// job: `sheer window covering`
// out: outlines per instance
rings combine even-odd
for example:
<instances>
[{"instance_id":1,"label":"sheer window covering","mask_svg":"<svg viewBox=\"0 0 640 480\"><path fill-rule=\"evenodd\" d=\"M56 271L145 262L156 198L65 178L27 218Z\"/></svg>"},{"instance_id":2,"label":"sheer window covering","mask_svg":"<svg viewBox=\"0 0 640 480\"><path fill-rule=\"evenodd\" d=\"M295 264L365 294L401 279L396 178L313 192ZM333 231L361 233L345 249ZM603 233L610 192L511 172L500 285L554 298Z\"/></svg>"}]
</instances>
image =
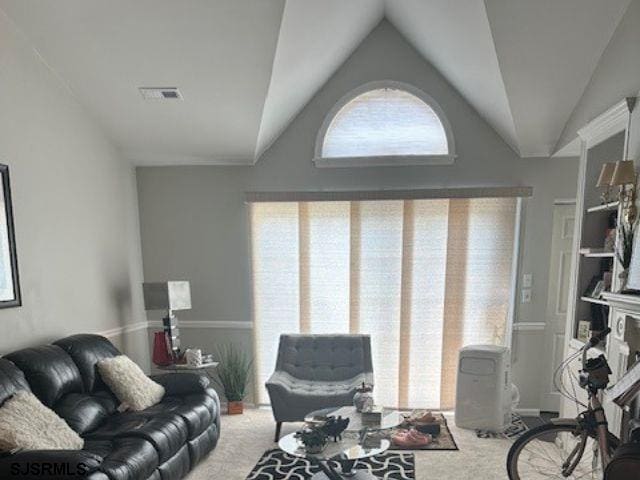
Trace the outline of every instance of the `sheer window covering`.
<instances>
[{"instance_id":1,"label":"sheer window covering","mask_svg":"<svg viewBox=\"0 0 640 480\"><path fill-rule=\"evenodd\" d=\"M344 105L335 115L328 126L322 145L321 157L327 158L423 155L445 155L449 153L448 140L442 121L430 105L410 92L396 88L378 88L360 94Z\"/></svg>"},{"instance_id":2,"label":"sheer window covering","mask_svg":"<svg viewBox=\"0 0 640 480\"><path fill-rule=\"evenodd\" d=\"M263 384L274 369L279 335L283 333L366 333L371 334L377 403L408 408L450 408L454 406L457 354L461 346L472 343L504 343L511 292L511 275L517 204L516 198L473 198L464 199L297 202L267 202L250 204L256 353L256 378L259 403L269 403Z\"/></svg>"}]
</instances>

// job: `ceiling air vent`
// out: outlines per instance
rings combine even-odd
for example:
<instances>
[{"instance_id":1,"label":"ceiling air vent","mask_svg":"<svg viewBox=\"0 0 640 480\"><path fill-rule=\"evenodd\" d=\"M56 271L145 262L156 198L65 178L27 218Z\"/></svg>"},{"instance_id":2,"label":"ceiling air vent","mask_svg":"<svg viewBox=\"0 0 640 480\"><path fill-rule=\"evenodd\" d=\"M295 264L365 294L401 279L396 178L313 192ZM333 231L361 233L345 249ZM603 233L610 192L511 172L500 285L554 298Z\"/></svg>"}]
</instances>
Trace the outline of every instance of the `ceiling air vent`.
<instances>
[{"instance_id":1,"label":"ceiling air vent","mask_svg":"<svg viewBox=\"0 0 640 480\"><path fill-rule=\"evenodd\" d=\"M164 100L183 99L182 95L177 87L139 87L139 90L142 96L146 100Z\"/></svg>"}]
</instances>

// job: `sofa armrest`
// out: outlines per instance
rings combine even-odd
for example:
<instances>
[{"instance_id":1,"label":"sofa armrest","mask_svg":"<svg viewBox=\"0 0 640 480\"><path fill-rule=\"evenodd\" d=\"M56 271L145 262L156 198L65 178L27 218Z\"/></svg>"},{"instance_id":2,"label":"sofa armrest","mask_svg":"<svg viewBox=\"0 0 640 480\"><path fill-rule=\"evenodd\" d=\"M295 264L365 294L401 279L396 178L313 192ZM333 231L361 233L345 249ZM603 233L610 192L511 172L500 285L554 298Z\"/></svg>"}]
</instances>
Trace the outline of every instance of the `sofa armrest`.
<instances>
[{"instance_id":1,"label":"sofa armrest","mask_svg":"<svg viewBox=\"0 0 640 480\"><path fill-rule=\"evenodd\" d=\"M166 395L185 395L197 393L207 393L210 382L209 378L205 375L192 372L186 372L182 373L169 373L149 376L150 378L161 385L165 388Z\"/></svg>"},{"instance_id":2,"label":"sofa armrest","mask_svg":"<svg viewBox=\"0 0 640 480\"><path fill-rule=\"evenodd\" d=\"M106 478L98 470L102 462L102 457L92 453L80 450L32 450L28 451L22 451L0 458L0 478L10 480L60 480Z\"/></svg>"}]
</instances>

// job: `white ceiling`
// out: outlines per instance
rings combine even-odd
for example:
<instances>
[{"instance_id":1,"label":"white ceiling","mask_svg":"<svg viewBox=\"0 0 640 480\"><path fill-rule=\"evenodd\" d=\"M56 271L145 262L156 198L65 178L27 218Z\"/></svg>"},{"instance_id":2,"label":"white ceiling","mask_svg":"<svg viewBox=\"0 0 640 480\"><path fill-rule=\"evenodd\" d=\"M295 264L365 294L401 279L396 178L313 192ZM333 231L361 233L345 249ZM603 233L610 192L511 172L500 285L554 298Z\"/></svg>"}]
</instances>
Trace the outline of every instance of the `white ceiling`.
<instances>
[{"instance_id":1,"label":"white ceiling","mask_svg":"<svg viewBox=\"0 0 640 480\"><path fill-rule=\"evenodd\" d=\"M46 0L0 0L0 8L16 23L52 69L66 82L81 103L99 120L116 143L136 164L253 164L375 26L386 16L414 47L444 75L516 152L523 156L548 156L554 152L561 132L580 99L603 52L631 0L333 0ZM170 102L144 102L136 88L143 86L178 86L185 100Z\"/></svg>"}]
</instances>

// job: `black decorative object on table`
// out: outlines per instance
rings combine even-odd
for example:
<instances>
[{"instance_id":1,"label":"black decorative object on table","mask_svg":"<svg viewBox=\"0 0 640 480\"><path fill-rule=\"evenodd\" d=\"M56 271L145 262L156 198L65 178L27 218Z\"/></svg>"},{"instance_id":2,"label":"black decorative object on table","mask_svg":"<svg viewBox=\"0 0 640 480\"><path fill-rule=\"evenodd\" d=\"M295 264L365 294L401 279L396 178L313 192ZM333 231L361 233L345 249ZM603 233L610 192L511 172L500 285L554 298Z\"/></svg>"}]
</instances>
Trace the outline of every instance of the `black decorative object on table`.
<instances>
[{"instance_id":1,"label":"black decorative object on table","mask_svg":"<svg viewBox=\"0 0 640 480\"><path fill-rule=\"evenodd\" d=\"M329 416L324 424L321 428L325 435L332 438L334 442L342 440L342 434L346 429L349 425L350 419L339 416L337 418L333 416Z\"/></svg>"},{"instance_id":2,"label":"black decorative object on table","mask_svg":"<svg viewBox=\"0 0 640 480\"><path fill-rule=\"evenodd\" d=\"M295 438L303 444L307 453L319 453L323 450L327 443L327 435L322 427L312 426L305 426L303 429L295 433Z\"/></svg>"}]
</instances>

